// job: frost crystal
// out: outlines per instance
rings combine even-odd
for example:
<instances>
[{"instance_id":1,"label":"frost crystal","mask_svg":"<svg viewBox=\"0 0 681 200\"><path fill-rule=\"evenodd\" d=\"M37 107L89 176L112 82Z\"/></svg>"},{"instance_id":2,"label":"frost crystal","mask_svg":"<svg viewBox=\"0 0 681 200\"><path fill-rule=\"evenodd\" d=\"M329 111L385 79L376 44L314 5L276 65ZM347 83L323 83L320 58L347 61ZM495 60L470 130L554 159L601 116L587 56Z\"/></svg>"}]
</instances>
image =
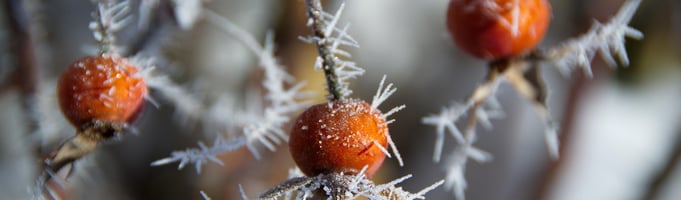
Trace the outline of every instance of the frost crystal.
<instances>
[{"instance_id":1,"label":"frost crystal","mask_svg":"<svg viewBox=\"0 0 681 200\"><path fill-rule=\"evenodd\" d=\"M387 76L384 75L380 83L376 94L373 98L371 105L372 109L377 109L377 107L391 96L395 91L396 93L396 88L393 88L393 84L389 83L385 88L383 87ZM392 139L388 131L387 136L388 142L393 152L398 160L400 166L404 165L403 161L395 144ZM405 105L400 105L383 114L383 116L386 120L387 125L395 120L388 120L389 116L405 108ZM387 150L381 149L389 158L391 155L387 153ZM381 147L381 144L376 146Z\"/></svg>"},{"instance_id":2,"label":"frost crystal","mask_svg":"<svg viewBox=\"0 0 681 200\"><path fill-rule=\"evenodd\" d=\"M201 197L205 200L211 200L211 199L202 189L200 192Z\"/></svg>"}]
</instances>

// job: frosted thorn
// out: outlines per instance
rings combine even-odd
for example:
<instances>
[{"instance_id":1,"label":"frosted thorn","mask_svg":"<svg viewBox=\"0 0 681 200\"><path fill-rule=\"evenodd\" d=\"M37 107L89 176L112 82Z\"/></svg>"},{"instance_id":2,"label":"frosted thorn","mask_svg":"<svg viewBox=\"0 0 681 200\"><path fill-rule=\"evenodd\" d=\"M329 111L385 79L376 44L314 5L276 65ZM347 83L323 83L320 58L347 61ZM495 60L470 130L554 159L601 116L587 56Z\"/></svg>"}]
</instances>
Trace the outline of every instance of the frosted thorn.
<instances>
[{"instance_id":1,"label":"frosted thorn","mask_svg":"<svg viewBox=\"0 0 681 200\"><path fill-rule=\"evenodd\" d=\"M391 158L391 155L386 148L381 145L376 141L373 141L373 144L380 150L389 158Z\"/></svg>"}]
</instances>

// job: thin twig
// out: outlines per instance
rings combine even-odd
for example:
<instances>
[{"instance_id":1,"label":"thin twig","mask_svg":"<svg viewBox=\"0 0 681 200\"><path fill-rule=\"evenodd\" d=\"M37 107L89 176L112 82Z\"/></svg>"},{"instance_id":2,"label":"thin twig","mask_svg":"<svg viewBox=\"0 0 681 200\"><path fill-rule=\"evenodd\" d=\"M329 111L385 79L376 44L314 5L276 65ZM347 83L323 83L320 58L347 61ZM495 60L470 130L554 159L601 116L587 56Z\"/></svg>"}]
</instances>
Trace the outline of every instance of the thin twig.
<instances>
[{"instance_id":1,"label":"thin twig","mask_svg":"<svg viewBox=\"0 0 681 200\"><path fill-rule=\"evenodd\" d=\"M332 52L331 43L325 31L327 28L324 23L322 14L323 12L321 4L319 0L305 0L308 10L308 15L312 22L312 27L315 37L317 37L316 43L319 55L323 59L322 68L325 74L328 90L332 100L342 100L346 98L341 92L341 85L336 70L337 63L335 61L335 57Z\"/></svg>"}]
</instances>

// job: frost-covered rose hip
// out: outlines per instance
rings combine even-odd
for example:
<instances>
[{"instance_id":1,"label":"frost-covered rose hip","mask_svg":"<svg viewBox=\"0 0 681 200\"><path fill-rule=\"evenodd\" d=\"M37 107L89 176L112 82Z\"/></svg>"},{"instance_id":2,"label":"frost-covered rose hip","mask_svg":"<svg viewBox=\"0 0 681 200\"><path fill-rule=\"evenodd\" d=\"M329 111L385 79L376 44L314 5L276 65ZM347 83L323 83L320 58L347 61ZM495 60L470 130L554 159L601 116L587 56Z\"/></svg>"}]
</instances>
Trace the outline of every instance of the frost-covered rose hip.
<instances>
[{"instance_id":1,"label":"frost-covered rose hip","mask_svg":"<svg viewBox=\"0 0 681 200\"><path fill-rule=\"evenodd\" d=\"M543 38L548 27L551 15L551 9L547 0L452 0L448 6L447 15L447 27L456 44L465 51L479 58L491 60L516 56L524 53L535 47Z\"/></svg>"},{"instance_id":2,"label":"frost-covered rose hip","mask_svg":"<svg viewBox=\"0 0 681 200\"><path fill-rule=\"evenodd\" d=\"M295 122L290 135L289 145L292 156L301 171L309 176L313 176L325 173L338 172L357 174L366 165L365 176L372 177L380 167L386 156L382 149L386 149L388 129L385 119L381 113L362 100L339 100L312 106L302 113Z\"/></svg>"},{"instance_id":3,"label":"frost-covered rose hip","mask_svg":"<svg viewBox=\"0 0 681 200\"><path fill-rule=\"evenodd\" d=\"M139 113L144 103L144 97L147 93L147 87L144 80L137 75L138 71L137 67L124 58L112 53L85 57L78 60L70 65L63 73L59 81L57 89L60 108L67 119L77 128L81 129L87 127L82 127L97 121L107 123L118 123L123 124L132 122Z\"/></svg>"}]
</instances>

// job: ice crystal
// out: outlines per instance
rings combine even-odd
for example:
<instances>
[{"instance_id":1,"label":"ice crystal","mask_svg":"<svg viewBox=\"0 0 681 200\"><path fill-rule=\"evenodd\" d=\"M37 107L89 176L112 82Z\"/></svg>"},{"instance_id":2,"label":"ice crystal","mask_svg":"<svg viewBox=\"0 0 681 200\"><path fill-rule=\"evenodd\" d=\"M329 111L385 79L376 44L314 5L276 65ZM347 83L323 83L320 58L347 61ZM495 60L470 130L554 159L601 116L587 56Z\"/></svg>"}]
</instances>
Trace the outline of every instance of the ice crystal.
<instances>
[{"instance_id":1,"label":"ice crystal","mask_svg":"<svg viewBox=\"0 0 681 200\"><path fill-rule=\"evenodd\" d=\"M386 100L393 94L396 92L396 88L393 88L393 84L389 83L384 89L384 85L386 78L385 74L380 83L377 91L372 101L371 105L372 109L376 109ZM387 136L388 142L399 163L400 167L404 165L403 161L392 138L387 131ZM388 120L389 116L405 108L405 105L401 105L391 109L389 112L383 113L383 117L387 120L386 124L392 123L395 120ZM391 156L386 149L383 149L381 145L377 145L389 157Z\"/></svg>"},{"instance_id":2,"label":"ice crystal","mask_svg":"<svg viewBox=\"0 0 681 200\"><path fill-rule=\"evenodd\" d=\"M201 189L200 194L202 198L202 199L207 200L211 200L211 198L202 190Z\"/></svg>"}]
</instances>

